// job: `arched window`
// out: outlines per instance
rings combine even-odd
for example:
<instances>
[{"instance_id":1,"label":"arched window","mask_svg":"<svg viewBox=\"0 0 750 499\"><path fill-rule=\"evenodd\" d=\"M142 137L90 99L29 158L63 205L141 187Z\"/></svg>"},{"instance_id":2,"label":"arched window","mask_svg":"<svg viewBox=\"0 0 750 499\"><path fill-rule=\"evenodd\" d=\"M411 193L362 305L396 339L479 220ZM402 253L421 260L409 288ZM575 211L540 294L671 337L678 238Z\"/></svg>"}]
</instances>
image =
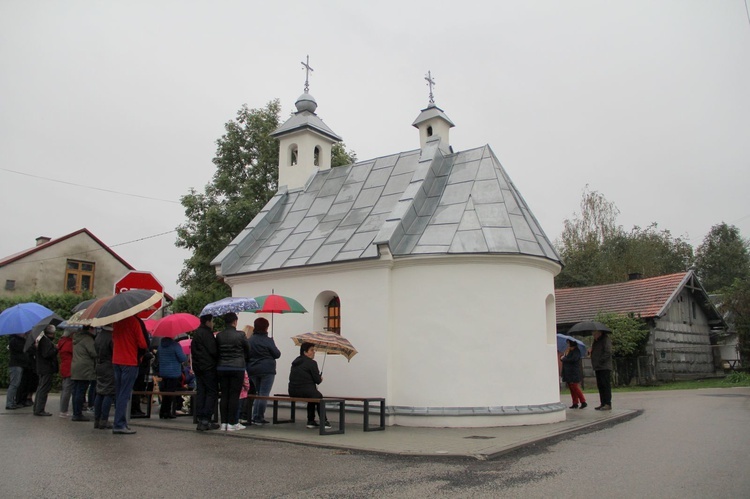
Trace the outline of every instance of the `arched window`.
<instances>
[{"instance_id":1,"label":"arched window","mask_svg":"<svg viewBox=\"0 0 750 499\"><path fill-rule=\"evenodd\" d=\"M290 165L293 166L297 165L298 161L298 149L295 144L291 147L290 160Z\"/></svg>"},{"instance_id":2,"label":"arched window","mask_svg":"<svg viewBox=\"0 0 750 499\"><path fill-rule=\"evenodd\" d=\"M317 145L314 149L314 164L315 166L319 166L320 154L320 149Z\"/></svg>"},{"instance_id":3,"label":"arched window","mask_svg":"<svg viewBox=\"0 0 750 499\"><path fill-rule=\"evenodd\" d=\"M338 297L334 297L327 303L327 308L326 325L325 329L330 332L340 334L341 330L341 325L340 302Z\"/></svg>"},{"instance_id":4,"label":"arched window","mask_svg":"<svg viewBox=\"0 0 750 499\"><path fill-rule=\"evenodd\" d=\"M427 136L430 137L433 135L433 130L432 126L428 126L427 131Z\"/></svg>"}]
</instances>

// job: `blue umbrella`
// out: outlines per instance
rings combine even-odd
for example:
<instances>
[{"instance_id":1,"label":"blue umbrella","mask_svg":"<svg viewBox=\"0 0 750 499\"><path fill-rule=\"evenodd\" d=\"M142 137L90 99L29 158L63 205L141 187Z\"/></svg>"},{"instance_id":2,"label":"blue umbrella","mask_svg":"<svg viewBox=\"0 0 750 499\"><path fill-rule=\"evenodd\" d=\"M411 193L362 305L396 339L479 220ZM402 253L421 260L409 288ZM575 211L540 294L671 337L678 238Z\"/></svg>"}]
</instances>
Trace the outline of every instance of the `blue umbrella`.
<instances>
[{"instance_id":1,"label":"blue umbrella","mask_svg":"<svg viewBox=\"0 0 750 499\"><path fill-rule=\"evenodd\" d=\"M31 302L19 304L9 308L0 313L0 335L21 334L28 332L38 323L42 320L53 315L53 311L37 303Z\"/></svg>"},{"instance_id":2,"label":"blue umbrella","mask_svg":"<svg viewBox=\"0 0 750 499\"><path fill-rule=\"evenodd\" d=\"M258 303L254 298L240 297L228 297L211 303L207 304L200 313L199 316L207 315L220 316L231 312L234 313L255 310L260 308Z\"/></svg>"},{"instance_id":3,"label":"blue umbrella","mask_svg":"<svg viewBox=\"0 0 750 499\"><path fill-rule=\"evenodd\" d=\"M585 344L581 341L571 336L561 334L557 333L557 352L564 352L567 348L567 340L571 340L575 341L578 345L580 353L582 358L586 356L587 352L587 348Z\"/></svg>"}]
</instances>

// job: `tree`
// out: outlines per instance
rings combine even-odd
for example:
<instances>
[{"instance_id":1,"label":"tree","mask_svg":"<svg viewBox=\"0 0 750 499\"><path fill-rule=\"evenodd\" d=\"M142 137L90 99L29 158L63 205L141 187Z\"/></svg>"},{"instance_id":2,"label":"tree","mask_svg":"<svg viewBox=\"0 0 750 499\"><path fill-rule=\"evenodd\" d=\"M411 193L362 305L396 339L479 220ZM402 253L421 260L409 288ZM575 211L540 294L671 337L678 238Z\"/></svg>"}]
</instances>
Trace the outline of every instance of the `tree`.
<instances>
[{"instance_id":1,"label":"tree","mask_svg":"<svg viewBox=\"0 0 750 499\"><path fill-rule=\"evenodd\" d=\"M723 222L712 227L697 250L696 255L697 274L708 293L719 291L723 288L732 285L735 279L746 280L750 277L750 254L748 250L748 242L742 238L737 227Z\"/></svg>"},{"instance_id":2,"label":"tree","mask_svg":"<svg viewBox=\"0 0 750 499\"><path fill-rule=\"evenodd\" d=\"M689 268L693 260L693 248L680 237L674 238L668 230L660 230L655 222L644 229L635 225L628 233L615 220L620 211L601 194L595 191L591 192L586 187L581 202L581 215L575 214L572 220L565 219L562 240L556 244L566 266L556 278L556 287L579 287L623 282L630 273L637 273L649 277L684 271Z\"/></svg>"},{"instance_id":3,"label":"tree","mask_svg":"<svg viewBox=\"0 0 750 499\"><path fill-rule=\"evenodd\" d=\"M743 367L748 367L750 364L750 279L735 279L731 286L726 287L722 295L722 303L720 308L727 318L728 322L732 324L737 332L738 336L739 355L743 363Z\"/></svg>"},{"instance_id":4,"label":"tree","mask_svg":"<svg viewBox=\"0 0 750 499\"><path fill-rule=\"evenodd\" d=\"M218 279L210 263L247 225L262 209L277 190L279 146L277 140L269 135L280 125L280 105L277 99L258 109L250 109L244 104L237 113L236 118L225 124L225 133L217 142L217 150L213 162L216 167L211 183L206 185L202 194L191 188L189 193L181 198L187 221L178 227L176 245L194 251L186 261L177 281L187 290L173 304L173 310L198 313L204 304L230 295L230 288ZM351 164L356 156L352 151L347 153L344 144L334 144L332 154L332 166Z\"/></svg>"}]
</instances>

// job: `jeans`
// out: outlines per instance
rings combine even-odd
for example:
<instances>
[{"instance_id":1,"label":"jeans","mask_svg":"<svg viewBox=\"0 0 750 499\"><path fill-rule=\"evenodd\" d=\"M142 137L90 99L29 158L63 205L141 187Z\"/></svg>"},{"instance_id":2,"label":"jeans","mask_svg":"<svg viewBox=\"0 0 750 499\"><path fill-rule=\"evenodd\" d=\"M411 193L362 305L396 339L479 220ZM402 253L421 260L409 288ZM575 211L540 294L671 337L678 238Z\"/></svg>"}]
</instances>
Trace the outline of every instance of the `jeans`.
<instances>
[{"instance_id":1,"label":"jeans","mask_svg":"<svg viewBox=\"0 0 750 499\"><path fill-rule=\"evenodd\" d=\"M218 375L221 388L220 415L222 424L228 424L232 425L237 423L239 401L239 397L244 379L244 371L219 371Z\"/></svg>"},{"instance_id":2,"label":"jeans","mask_svg":"<svg viewBox=\"0 0 750 499\"><path fill-rule=\"evenodd\" d=\"M6 397L6 408L8 408L18 404L17 397L18 390L21 384L23 368L19 366L9 367L9 384Z\"/></svg>"},{"instance_id":3,"label":"jeans","mask_svg":"<svg viewBox=\"0 0 750 499\"><path fill-rule=\"evenodd\" d=\"M94 407L95 402L96 390L96 379L89 382L87 389L86 397L87 407L89 410Z\"/></svg>"},{"instance_id":4,"label":"jeans","mask_svg":"<svg viewBox=\"0 0 750 499\"><path fill-rule=\"evenodd\" d=\"M73 417L81 417L83 414L83 405L85 401L86 393L89 386L89 380L73 380L73 392L72 397L73 413Z\"/></svg>"},{"instance_id":5,"label":"jeans","mask_svg":"<svg viewBox=\"0 0 750 499\"><path fill-rule=\"evenodd\" d=\"M138 366L131 366L114 364L115 384L115 410L113 426L114 429L123 429L127 428L128 405L132 396L133 386L138 375Z\"/></svg>"},{"instance_id":6,"label":"jeans","mask_svg":"<svg viewBox=\"0 0 750 499\"><path fill-rule=\"evenodd\" d=\"M95 420L99 420L104 422L108 421L110 409L112 403L113 397L110 395L104 395L97 393L95 399L94 408Z\"/></svg>"},{"instance_id":7,"label":"jeans","mask_svg":"<svg viewBox=\"0 0 750 499\"><path fill-rule=\"evenodd\" d=\"M270 394L275 378L275 374L268 374L264 375L255 375L250 378L257 392L257 395L263 396L267 396ZM266 400L255 399L253 404L252 421L263 422L267 404Z\"/></svg>"},{"instance_id":8,"label":"jeans","mask_svg":"<svg viewBox=\"0 0 750 499\"><path fill-rule=\"evenodd\" d=\"M207 371L196 371L197 392L195 413L199 421L204 422L210 422L218 397L218 376L215 370Z\"/></svg>"},{"instance_id":9,"label":"jeans","mask_svg":"<svg viewBox=\"0 0 750 499\"><path fill-rule=\"evenodd\" d=\"M39 383L36 393L34 407L34 413L39 414L45 412L47 397L52 385L52 374L45 374L43 375L38 375Z\"/></svg>"},{"instance_id":10,"label":"jeans","mask_svg":"<svg viewBox=\"0 0 750 499\"><path fill-rule=\"evenodd\" d=\"M66 377L62 379L62 385L60 395L60 404L59 409L61 413L68 413L73 390L73 386L74 382L70 377Z\"/></svg>"},{"instance_id":11,"label":"jeans","mask_svg":"<svg viewBox=\"0 0 750 499\"><path fill-rule=\"evenodd\" d=\"M611 406L612 393L611 390L611 370L595 370L597 386L599 392L601 405L607 405Z\"/></svg>"}]
</instances>

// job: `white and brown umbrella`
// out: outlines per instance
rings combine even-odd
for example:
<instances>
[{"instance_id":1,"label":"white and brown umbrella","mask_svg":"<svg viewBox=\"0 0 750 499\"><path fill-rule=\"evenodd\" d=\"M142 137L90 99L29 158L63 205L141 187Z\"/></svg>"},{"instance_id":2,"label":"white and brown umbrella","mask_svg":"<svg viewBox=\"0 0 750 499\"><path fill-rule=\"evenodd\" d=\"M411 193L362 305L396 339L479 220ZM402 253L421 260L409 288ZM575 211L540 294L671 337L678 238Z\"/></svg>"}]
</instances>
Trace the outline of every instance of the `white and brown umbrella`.
<instances>
[{"instance_id":1,"label":"white and brown umbrella","mask_svg":"<svg viewBox=\"0 0 750 499\"><path fill-rule=\"evenodd\" d=\"M89 320L88 325L95 327L104 326L135 315L160 301L163 297L162 293L151 290L135 289L122 292L108 299L103 303L99 304L99 299L85 310L83 315L78 320L80 324L84 320ZM89 313L89 309L95 306L100 307L95 312Z\"/></svg>"}]
</instances>

